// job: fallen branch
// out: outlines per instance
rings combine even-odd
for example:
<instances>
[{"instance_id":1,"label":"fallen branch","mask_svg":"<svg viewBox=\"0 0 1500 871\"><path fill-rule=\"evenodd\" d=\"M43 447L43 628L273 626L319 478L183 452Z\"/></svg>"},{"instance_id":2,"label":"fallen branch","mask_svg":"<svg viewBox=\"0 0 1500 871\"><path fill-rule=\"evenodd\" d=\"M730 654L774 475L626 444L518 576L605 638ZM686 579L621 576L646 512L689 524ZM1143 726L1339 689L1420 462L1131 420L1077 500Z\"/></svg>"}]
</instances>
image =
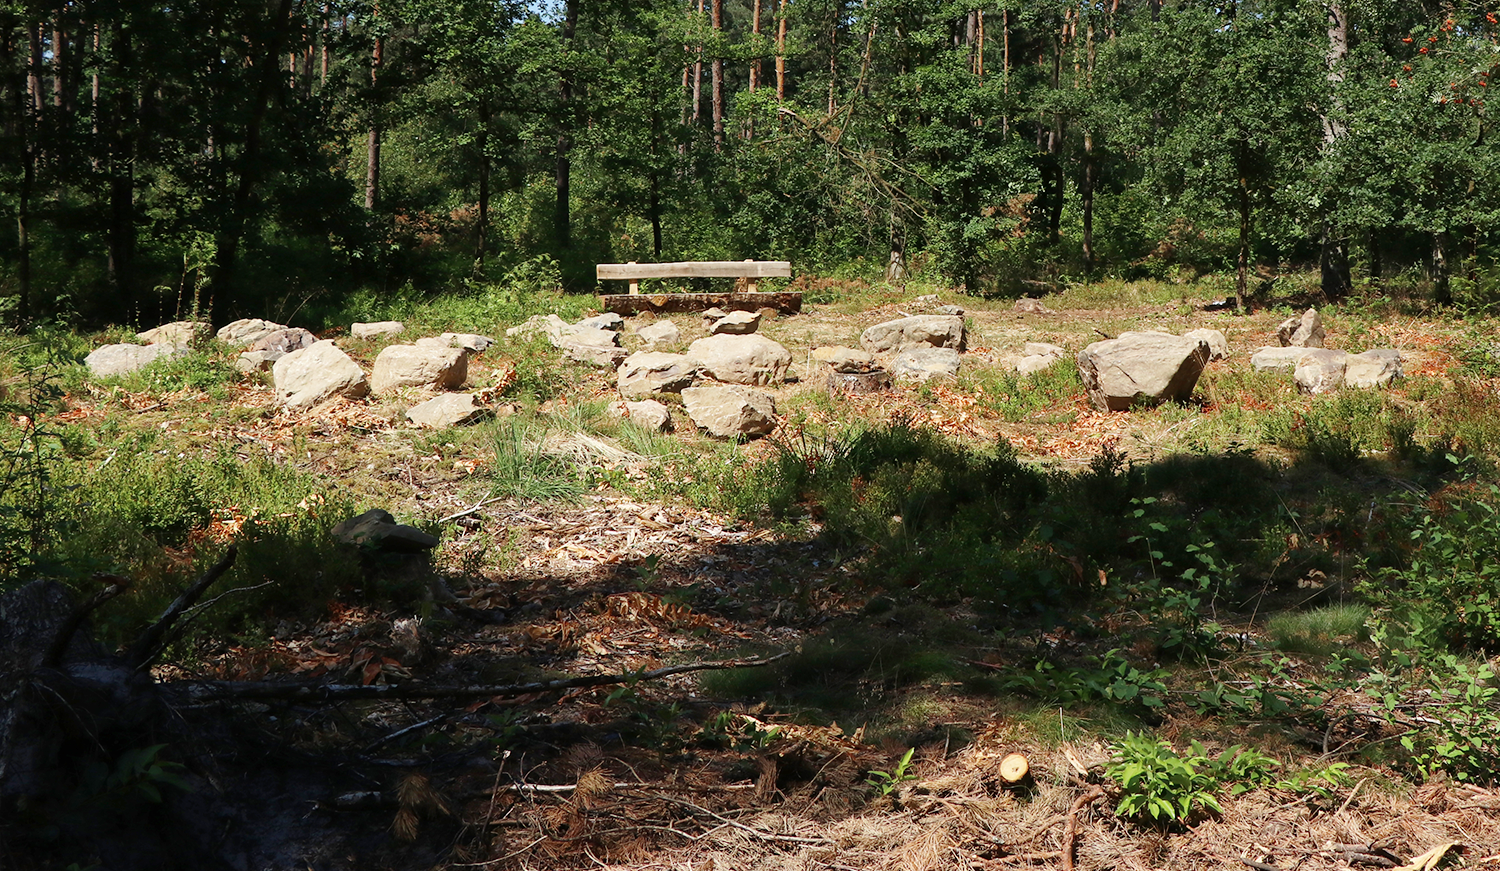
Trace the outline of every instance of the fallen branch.
<instances>
[{"instance_id":1,"label":"fallen branch","mask_svg":"<svg viewBox=\"0 0 1500 871\"><path fill-rule=\"evenodd\" d=\"M450 522L457 519L474 514L489 504L499 501L507 497L492 497L478 502L469 508L444 517L437 521L440 524Z\"/></svg>"},{"instance_id":2,"label":"fallen branch","mask_svg":"<svg viewBox=\"0 0 1500 871\"><path fill-rule=\"evenodd\" d=\"M652 797L665 802L678 805L694 812L711 817L731 827L762 839L784 842L823 846L831 844L830 840L820 837L812 838L764 831L741 823L685 800L658 793L647 793Z\"/></svg>"},{"instance_id":3,"label":"fallen branch","mask_svg":"<svg viewBox=\"0 0 1500 871\"><path fill-rule=\"evenodd\" d=\"M130 587L131 581L121 576L102 574L94 576L96 580L106 584L105 588L95 594L86 601L74 608L58 630L42 662L44 667L54 667L60 663L69 645L86 616L101 605L119 595Z\"/></svg>"},{"instance_id":4,"label":"fallen branch","mask_svg":"<svg viewBox=\"0 0 1500 871\"><path fill-rule=\"evenodd\" d=\"M237 546L230 545L221 559L169 605L158 620L143 632L129 650L126 657L136 671L144 671L159 657L171 640L167 634L185 611L201 598L208 588L227 572L234 562L237 555Z\"/></svg>"},{"instance_id":5,"label":"fallen branch","mask_svg":"<svg viewBox=\"0 0 1500 871\"><path fill-rule=\"evenodd\" d=\"M1277 866L1262 862L1255 861L1242 856L1234 856L1235 859L1251 868L1257 869L1257 871L1283 871Z\"/></svg>"},{"instance_id":6,"label":"fallen branch","mask_svg":"<svg viewBox=\"0 0 1500 871\"><path fill-rule=\"evenodd\" d=\"M480 686L453 686L410 684L362 685L219 681L185 681L166 684L170 688L182 688L190 701L237 699L246 700L347 701L389 699L445 699L466 700L511 697L568 689L607 686L653 680L692 672L762 667L790 656L790 651L765 659L697 662L643 671L575 677L520 684Z\"/></svg>"},{"instance_id":7,"label":"fallen branch","mask_svg":"<svg viewBox=\"0 0 1500 871\"><path fill-rule=\"evenodd\" d=\"M1074 801L1067 815L1061 851L1061 866L1064 871L1074 871L1074 850L1076 837L1077 815L1083 808L1097 800L1104 797L1105 793L1102 788L1096 786Z\"/></svg>"}]
</instances>

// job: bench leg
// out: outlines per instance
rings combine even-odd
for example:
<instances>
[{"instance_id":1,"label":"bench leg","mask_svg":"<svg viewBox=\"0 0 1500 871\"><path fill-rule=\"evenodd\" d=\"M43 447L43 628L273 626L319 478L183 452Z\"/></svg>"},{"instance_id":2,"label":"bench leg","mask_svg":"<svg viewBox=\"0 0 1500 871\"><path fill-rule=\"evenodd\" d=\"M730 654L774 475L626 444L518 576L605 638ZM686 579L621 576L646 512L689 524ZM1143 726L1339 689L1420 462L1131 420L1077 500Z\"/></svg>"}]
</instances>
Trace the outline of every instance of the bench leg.
<instances>
[{"instance_id":1,"label":"bench leg","mask_svg":"<svg viewBox=\"0 0 1500 871\"><path fill-rule=\"evenodd\" d=\"M639 281L635 280L630 280L629 285L629 293L633 295L639 295Z\"/></svg>"},{"instance_id":2,"label":"bench leg","mask_svg":"<svg viewBox=\"0 0 1500 871\"><path fill-rule=\"evenodd\" d=\"M748 279L747 284L747 290L749 293L753 293L757 292L758 284L757 280L753 277Z\"/></svg>"}]
</instances>

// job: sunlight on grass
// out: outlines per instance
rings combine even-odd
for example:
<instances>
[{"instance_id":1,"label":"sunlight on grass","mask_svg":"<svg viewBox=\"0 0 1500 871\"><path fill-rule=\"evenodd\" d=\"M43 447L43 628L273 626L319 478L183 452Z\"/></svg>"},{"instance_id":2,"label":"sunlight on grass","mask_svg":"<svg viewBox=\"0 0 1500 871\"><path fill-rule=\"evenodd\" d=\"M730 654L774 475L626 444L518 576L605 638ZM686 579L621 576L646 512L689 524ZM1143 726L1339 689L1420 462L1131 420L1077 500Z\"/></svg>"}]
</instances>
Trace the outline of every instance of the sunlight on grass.
<instances>
[{"instance_id":1,"label":"sunlight on grass","mask_svg":"<svg viewBox=\"0 0 1500 871\"><path fill-rule=\"evenodd\" d=\"M1370 608L1362 604L1339 604L1298 612L1286 612L1275 615L1268 622L1267 631L1274 647L1285 652L1321 655L1332 654L1352 641L1368 641L1368 633L1365 625L1371 613Z\"/></svg>"}]
</instances>

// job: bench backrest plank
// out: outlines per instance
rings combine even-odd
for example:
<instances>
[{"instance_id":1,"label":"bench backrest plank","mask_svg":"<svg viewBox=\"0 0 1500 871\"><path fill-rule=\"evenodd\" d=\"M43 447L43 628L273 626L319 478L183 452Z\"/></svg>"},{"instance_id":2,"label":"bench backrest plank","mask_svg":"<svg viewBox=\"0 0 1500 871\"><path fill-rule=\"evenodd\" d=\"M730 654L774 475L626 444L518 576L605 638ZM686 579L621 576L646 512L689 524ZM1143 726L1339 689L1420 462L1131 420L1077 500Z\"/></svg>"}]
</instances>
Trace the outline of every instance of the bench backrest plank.
<instances>
[{"instance_id":1,"label":"bench backrest plank","mask_svg":"<svg viewBox=\"0 0 1500 871\"><path fill-rule=\"evenodd\" d=\"M635 281L645 278L682 278L705 277L752 278L791 277L790 261L748 261L698 261L654 263L597 264L596 271L598 279L623 279Z\"/></svg>"}]
</instances>

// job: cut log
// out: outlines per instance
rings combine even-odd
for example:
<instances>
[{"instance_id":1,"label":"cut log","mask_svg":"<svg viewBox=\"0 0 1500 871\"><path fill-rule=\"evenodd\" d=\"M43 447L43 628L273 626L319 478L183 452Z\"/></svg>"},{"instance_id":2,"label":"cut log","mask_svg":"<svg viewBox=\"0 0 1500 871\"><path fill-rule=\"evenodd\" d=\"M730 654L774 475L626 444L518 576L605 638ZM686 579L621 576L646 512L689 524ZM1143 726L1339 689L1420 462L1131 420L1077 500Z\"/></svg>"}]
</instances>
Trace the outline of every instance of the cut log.
<instances>
[{"instance_id":1,"label":"cut log","mask_svg":"<svg viewBox=\"0 0 1500 871\"><path fill-rule=\"evenodd\" d=\"M842 394L863 394L883 392L890 389L891 379L889 372L878 369L867 372L829 372L827 386L830 395L835 396Z\"/></svg>"},{"instance_id":2,"label":"cut log","mask_svg":"<svg viewBox=\"0 0 1500 871\"><path fill-rule=\"evenodd\" d=\"M1029 763L1026 757L1020 753L1011 753L1002 759L999 768L1000 777L1008 784L1018 784L1029 778Z\"/></svg>"},{"instance_id":3,"label":"cut log","mask_svg":"<svg viewBox=\"0 0 1500 871\"><path fill-rule=\"evenodd\" d=\"M726 310L756 311L762 308L771 308L789 314L800 313L802 306L802 292L780 292L671 293L667 294L612 294L599 296L602 310L625 315L632 315L647 311L658 313L700 312L716 307Z\"/></svg>"}]
</instances>

